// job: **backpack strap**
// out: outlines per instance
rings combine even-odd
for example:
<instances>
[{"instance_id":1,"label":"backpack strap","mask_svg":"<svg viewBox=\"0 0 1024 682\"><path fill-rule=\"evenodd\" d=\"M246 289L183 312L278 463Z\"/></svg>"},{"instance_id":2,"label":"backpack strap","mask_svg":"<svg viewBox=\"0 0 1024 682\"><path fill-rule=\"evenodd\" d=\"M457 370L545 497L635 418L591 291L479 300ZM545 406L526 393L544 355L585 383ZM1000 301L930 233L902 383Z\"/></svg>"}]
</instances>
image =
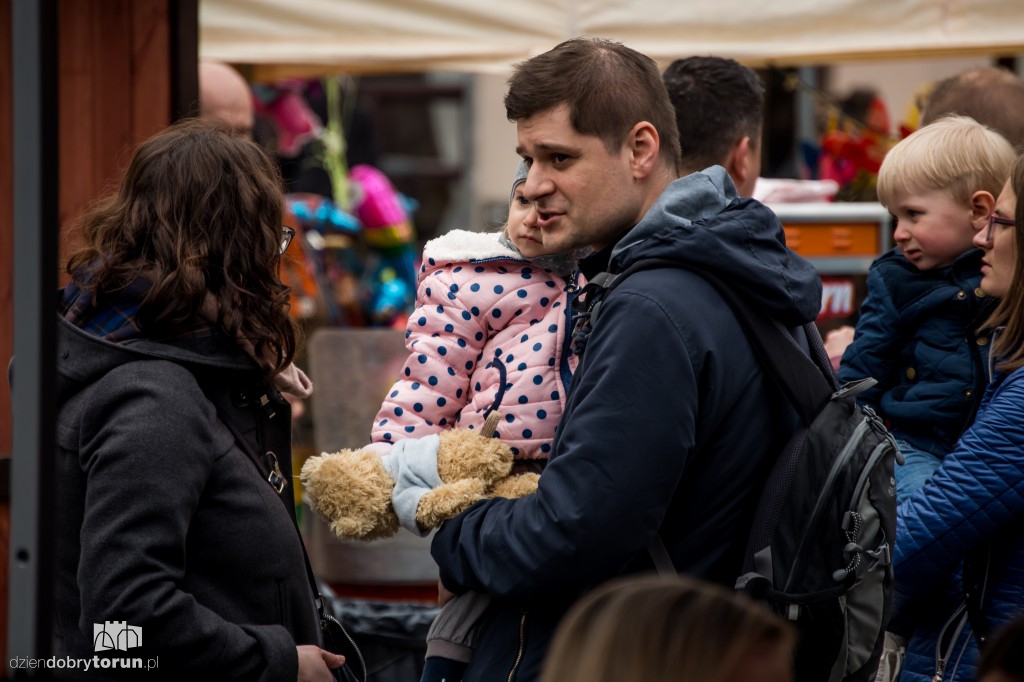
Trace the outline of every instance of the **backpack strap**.
<instances>
[{"instance_id":1,"label":"backpack strap","mask_svg":"<svg viewBox=\"0 0 1024 682\"><path fill-rule=\"evenodd\" d=\"M572 344L573 352L578 356L582 357L591 332L598 316L599 311L605 297L615 286L625 272L616 274L608 272L601 272L590 279L571 303L573 310L573 321Z\"/></svg>"},{"instance_id":2,"label":"backpack strap","mask_svg":"<svg viewBox=\"0 0 1024 682\"><path fill-rule=\"evenodd\" d=\"M659 575L671 575L677 573L672 560L666 548L659 532L655 536L648 548L649 553L655 568Z\"/></svg>"},{"instance_id":3,"label":"backpack strap","mask_svg":"<svg viewBox=\"0 0 1024 682\"><path fill-rule=\"evenodd\" d=\"M729 287L716 276L702 269L670 259L651 258L637 261L618 274L604 272L589 280L586 289L586 310L578 313L580 318L574 340L584 345L594 324L604 298L631 274L645 270L670 267L690 270L710 283L727 303L743 329L761 365L798 413L805 424L809 426L837 388L836 378L816 325L812 321L802 326L810 351L810 357L797 344L790 333L781 324L754 310ZM648 552L659 575L675 573L674 565L659 532L648 547Z\"/></svg>"},{"instance_id":4,"label":"backpack strap","mask_svg":"<svg viewBox=\"0 0 1024 682\"><path fill-rule=\"evenodd\" d=\"M326 639L331 620L347 641L335 642L349 647L343 652L346 656L347 673L338 668L331 671L334 679L364 681L367 675L365 662L358 647L340 623L328 611L326 601L320 591L295 514L294 496L288 484L288 476L291 472L290 452L281 454L285 459L285 472L281 470L279 458L271 449L261 456L259 452L266 447L268 439L264 421L278 416L271 406L269 386L254 385L245 390L227 391L203 379L193 371L193 375L206 397L215 408L219 420L232 434L238 447L255 465L260 476L266 480L282 502L296 531L304 560L306 575L313 596L322 636ZM251 432L242 423L248 421L248 415L256 418L256 430Z\"/></svg>"},{"instance_id":5,"label":"backpack strap","mask_svg":"<svg viewBox=\"0 0 1024 682\"><path fill-rule=\"evenodd\" d=\"M802 326L811 352L810 356L799 346L785 327L761 312L755 310L714 274L691 264L669 259L654 258L637 261L618 274L603 273L593 280L595 288L605 288L605 297L628 276L639 271L668 267L690 270L712 285L727 303L743 329L762 366L798 413L805 424L810 425L837 388L837 382L819 333L813 321ZM589 324L594 325L601 301L590 312Z\"/></svg>"}]
</instances>

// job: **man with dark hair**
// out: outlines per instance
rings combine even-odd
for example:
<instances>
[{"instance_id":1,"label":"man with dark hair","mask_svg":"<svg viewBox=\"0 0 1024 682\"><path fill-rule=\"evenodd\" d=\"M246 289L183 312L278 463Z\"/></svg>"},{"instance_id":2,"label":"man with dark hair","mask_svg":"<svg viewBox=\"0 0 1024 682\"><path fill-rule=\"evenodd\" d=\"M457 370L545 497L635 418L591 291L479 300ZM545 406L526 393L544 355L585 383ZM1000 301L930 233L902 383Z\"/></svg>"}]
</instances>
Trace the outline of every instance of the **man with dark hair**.
<instances>
[{"instance_id":1,"label":"man with dark hair","mask_svg":"<svg viewBox=\"0 0 1024 682\"><path fill-rule=\"evenodd\" d=\"M672 125L676 112L660 91L656 80L652 82L649 67L651 59L616 43L578 40L564 42L549 52L523 63L510 79L505 101L506 112L510 121L519 121L561 106L565 106L575 132L598 137L603 141L609 154L617 154L634 122L647 121L660 141L659 149L660 165L675 178L680 166L678 130Z\"/></svg>"},{"instance_id":2,"label":"man with dark hair","mask_svg":"<svg viewBox=\"0 0 1024 682\"><path fill-rule=\"evenodd\" d=\"M651 549L660 538L676 570L731 586L736 580L759 492L776 455L795 428L798 418L764 373L738 321L716 288L693 270L706 267L739 295L790 329L813 322L820 306L821 284L813 267L785 246L781 225L771 211L753 200L739 199L727 173L719 167L680 178L674 114L655 62L618 43L580 37L517 65L505 100L508 116L518 124L518 153L530 167L523 191L536 210L527 223L534 235L522 255L595 249L579 266L589 282L602 272L619 273L635 262L652 258L672 259L680 265L634 272L605 296L599 310L577 328L575 352L582 356L571 386L550 396L565 407L537 493L517 500L495 498L479 502L438 529L431 548L444 586L455 592L479 591L494 597L483 619L466 680L536 680L556 623L578 596L615 576L652 570ZM506 417L496 435L522 429ZM502 357L481 360L522 363L529 358Z\"/></svg>"},{"instance_id":3,"label":"man with dark hair","mask_svg":"<svg viewBox=\"0 0 1024 682\"><path fill-rule=\"evenodd\" d=\"M968 69L937 83L925 103L921 118L921 126L925 126L943 116L954 114L966 115L1002 134L1018 150L1024 147L1024 81L1007 69L987 66Z\"/></svg>"},{"instance_id":4,"label":"man with dark hair","mask_svg":"<svg viewBox=\"0 0 1024 682\"><path fill-rule=\"evenodd\" d=\"M760 171L762 146L761 140L765 95L764 85L755 71L731 59L712 56L694 56L674 61L664 72L662 78L674 108L682 151L682 168L684 174L699 171L713 165L721 165L728 171L741 196L751 196Z\"/></svg>"}]
</instances>

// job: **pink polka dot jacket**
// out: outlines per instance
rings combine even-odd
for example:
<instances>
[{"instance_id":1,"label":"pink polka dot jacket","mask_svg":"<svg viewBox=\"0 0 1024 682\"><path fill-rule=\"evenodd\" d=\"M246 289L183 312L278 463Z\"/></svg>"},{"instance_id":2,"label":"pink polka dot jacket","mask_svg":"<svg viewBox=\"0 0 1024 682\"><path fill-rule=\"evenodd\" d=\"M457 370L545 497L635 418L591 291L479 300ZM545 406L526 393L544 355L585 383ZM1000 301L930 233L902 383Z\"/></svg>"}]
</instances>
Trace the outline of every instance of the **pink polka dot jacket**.
<instances>
[{"instance_id":1,"label":"pink polka dot jacket","mask_svg":"<svg viewBox=\"0 0 1024 682\"><path fill-rule=\"evenodd\" d=\"M487 409L495 405L503 417L496 433L520 459L546 459L565 401L565 394L577 360L570 350L568 287L571 280L537 266L500 242L500 234L455 230L426 243L417 294L417 308L410 316L405 341L410 354L399 378L383 402L372 429L373 443L392 443L404 438L421 437L452 427L480 429Z\"/></svg>"}]
</instances>

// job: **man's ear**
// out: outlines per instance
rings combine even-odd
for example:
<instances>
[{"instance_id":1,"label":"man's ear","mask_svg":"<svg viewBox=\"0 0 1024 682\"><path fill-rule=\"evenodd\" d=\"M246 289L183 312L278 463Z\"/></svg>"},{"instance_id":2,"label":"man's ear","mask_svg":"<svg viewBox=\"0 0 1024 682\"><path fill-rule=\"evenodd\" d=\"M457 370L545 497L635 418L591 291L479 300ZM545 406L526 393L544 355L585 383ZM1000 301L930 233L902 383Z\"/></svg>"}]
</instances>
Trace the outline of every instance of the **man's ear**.
<instances>
[{"instance_id":1,"label":"man's ear","mask_svg":"<svg viewBox=\"0 0 1024 682\"><path fill-rule=\"evenodd\" d=\"M991 193L983 190L975 191L971 197L970 204L970 219L975 231L979 231L987 226L990 215L993 213L995 205L995 199Z\"/></svg>"},{"instance_id":2,"label":"man's ear","mask_svg":"<svg viewBox=\"0 0 1024 682\"><path fill-rule=\"evenodd\" d=\"M744 136L731 150L726 162L725 167L732 178L737 188L742 187L747 180L750 172L748 166L748 157L750 154L750 136Z\"/></svg>"},{"instance_id":3,"label":"man's ear","mask_svg":"<svg viewBox=\"0 0 1024 682\"><path fill-rule=\"evenodd\" d=\"M657 164L660 150L660 137L654 125L646 121L640 121L633 126L627 135L626 144L626 151L630 154L631 168L636 179L642 179L650 176Z\"/></svg>"}]
</instances>

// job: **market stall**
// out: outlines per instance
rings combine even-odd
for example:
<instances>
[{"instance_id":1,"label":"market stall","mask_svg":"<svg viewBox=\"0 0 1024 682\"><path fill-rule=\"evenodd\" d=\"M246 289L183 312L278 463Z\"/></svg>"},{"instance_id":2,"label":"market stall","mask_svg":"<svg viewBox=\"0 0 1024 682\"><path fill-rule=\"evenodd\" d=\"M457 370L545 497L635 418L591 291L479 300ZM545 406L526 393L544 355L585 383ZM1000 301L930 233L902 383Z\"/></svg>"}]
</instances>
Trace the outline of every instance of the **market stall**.
<instances>
[{"instance_id":1,"label":"market stall","mask_svg":"<svg viewBox=\"0 0 1024 682\"><path fill-rule=\"evenodd\" d=\"M260 77L329 69L354 73L445 70L480 72L506 72L511 64L544 51L563 39L589 34L620 41L658 60L670 60L680 53L725 55L749 64L820 64L841 59L983 54L1016 54L1024 49L1024 4L1014 0L790 0L766 3L736 0L524 0L514 3L480 3L473 0L434 0L410 3L400 0L309 0L299 3L288 0L200 0L200 57L259 66Z\"/></svg>"}]
</instances>

